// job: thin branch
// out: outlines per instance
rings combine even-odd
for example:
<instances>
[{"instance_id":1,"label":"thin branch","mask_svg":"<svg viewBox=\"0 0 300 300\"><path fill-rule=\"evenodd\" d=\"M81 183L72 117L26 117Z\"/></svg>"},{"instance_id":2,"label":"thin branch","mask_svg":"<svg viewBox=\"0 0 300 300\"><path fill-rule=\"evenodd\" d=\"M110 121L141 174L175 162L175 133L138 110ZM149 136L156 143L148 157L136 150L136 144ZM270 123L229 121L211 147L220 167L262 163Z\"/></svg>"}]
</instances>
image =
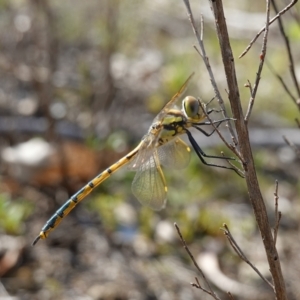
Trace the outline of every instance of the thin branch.
<instances>
[{"instance_id":1,"label":"thin branch","mask_svg":"<svg viewBox=\"0 0 300 300\"><path fill-rule=\"evenodd\" d=\"M297 0L292 0L290 4L289 4L282 10L273 18L271 19L267 25L269 26L270 25L276 20L283 14L287 11L294 5L299 1ZM256 35L250 42L249 44L239 57L240 58L242 58L250 49L262 32L265 31L266 27L265 25Z\"/></svg>"},{"instance_id":2,"label":"thin branch","mask_svg":"<svg viewBox=\"0 0 300 300\"><path fill-rule=\"evenodd\" d=\"M278 300L287 300L286 290L280 262L276 247L274 245L273 236L265 204L260 189L254 163L249 137L249 133L244 118L240 97L233 55L227 28L226 19L224 13L223 4L221 0L210 0L210 4L214 15L216 29L219 41L220 49L225 72L225 75L228 87L228 96L235 121L236 128L239 144L239 149L244 162L245 177L248 190L249 197L261 235L273 280L275 293Z\"/></svg>"},{"instance_id":3,"label":"thin branch","mask_svg":"<svg viewBox=\"0 0 300 300\"><path fill-rule=\"evenodd\" d=\"M300 110L300 102L296 99L287 86L284 81L282 77L277 73L276 72L270 63L266 59L266 64L270 70L273 75L278 79L285 91L290 97L292 100L296 105L299 110Z\"/></svg>"},{"instance_id":4,"label":"thin branch","mask_svg":"<svg viewBox=\"0 0 300 300\"><path fill-rule=\"evenodd\" d=\"M293 150L299 159L300 157L300 149L292 142L285 136L283 136L283 138L287 145L289 145Z\"/></svg>"},{"instance_id":5,"label":"thin branch","mask_svg":"<svg viewBox=\"0 0 300 300\"><path fill-rule=\"evenodd\" d=\"M293 18L295 22L298 26L300 29L300 22L299 7L295 7L293 12L293 10L290 11L290 14L292 18Z\"/></svg>"},{"instance_id":6,"label":"thin branch","mask_svg":"<svg viewBox=\"0 0 300 300\"><path fill-rule=\"evenodd\" d=\"M202 13L200 16L200 40L203 46L203 47L204 52L202 53L205 53L204 42L203 43L204 33L204 21ZM193 18L193 15L192 16ZM193 27L193 24L192 25Z\"/></svg>"},{"instance_id":7,"label":"thin branch","mask_svg":"<svg viewBox=\"0 0 300 300\"><path fill-rule=\"evenodd\" d=\"M267 45L267 41L269 29L270 6L270 1L265 1L267 2L266 13L266 27L263 39L263 43L261 52L260 57L260 62L257 73L256 74L256 78L254 86L251 95L249 103L247 112L245 118L245 120L246 124L247 124L251 114L253 107L255 99L259 84L261 76L261 74L264 64L266 53Z\"/></svg>"},{"instance_id":8,"label":"thin branch","mask_svg":"<svg viewBox=\"0 0 300 300\"><path fill-rule=\"evenodd\" d=\"M261 233L270 268L274 283L274 288L278 299L287 299L285 285L281 269L280 262L276 248L274 244L273 236L271 230L266 209L259 186L255 170L249 138L248 130L243 115L234 63L234 59L230 44L224 12L221 0L210 0L211 6L214 14L216 27L224 66L229 91L228 96L231 106L234 118L236 119L236 127L241 155L244 159L242 160L245 171L246 181L248 187L249 197L254 210L256 219ZM195 33L201 49L201 43L199 40L195 24L189 4L188 0L184 0L188 10L188 15L192 24L193 29ZM204 61L208 62L208 61L202 50ZM260 59L264 59L263 52Z\"/></svg>"},{"instance_id":9,"label":"thin branch","mask_svg":"<svg viewBox=\"0 0 300 300\"><path fill-rule=\"evenodd\" d=\"M226 236L233 249L241 259L247 263L261 278L264 281L274 290L274 287L259 271L248 259L238 245L234 239L230 231L229 230L228 226L224 223L223 226L226 229L221 228Z\"/></svg>"},{"instance_id":10,"label":"thin branch","mask_svg":"<svg viewBox=\"0 0 300 300\"><path fill-rule=\"evenodd\" d=\"M211 292L206 289L202 287L197 277L195 277L195 279L196 283L191 283L191 287L192 286L201 290L206 293L210 295L212 295Z\"/></svg>"},{"instance_id":11,"label":"thin branch","mask_svg":"<svg viewBox=\"0 0 300 300\"><path fill-rule=\"evenodd\" d=\"M247 81L248 83L244 85L245 87L249 88L250 94L250 96L253 92L252 86L250 81L248 79Z\"/></svg>"},{"instance_id":12,"label":"thin branch","mask_svg":"<svg viewBox=\"0 0 300 300\"><path fill-rule=\"evenodd\" d=\"M220 93L215 79L210 65L208 56L206 55L206 51L204 46L203 37L203 18L202 14L200 17L201 27L201 35L199 35L191 9L189 0L182 0L185 4L187 10L187 14L191 24L194 33L197 39L200 49L200 51L195 47L197 51L201 57L205 65L209 75L212 86L213 86L214 92L218 99L218 101L221 107L223 112L223 115L226 119L228 117L223 100ZM234 131L230 123L228 127L231 134L231 136L233 136L235 141L237 141ZM233 149L230 146L229 149ZM237 143L234 145L237 146Z\"/></svg>"},{"instance_id":13,"label":"thin branch","mask_svg":"<svg viewBox=\"0 0 300 300\"><path fill-rule=\"evenodd\" d=\"M274 245L276 246L278 230L280 221L281 219L281 213L282 212L278 211L278 198L279 200L278 193L278 182L276 179L275 184L274 200L275 204L275 219L274 236Z\"/></svg>"},{"instance_id":14,"label":"thin branch","mask_svg":"<svg viewBox=\"0 0 300 300\"><path fill-rule=\"evenodd\" d=\"M197 277L195 277L195 279L196 283L191 283L192 286L197 288L202 289L202 287Z\"/></svg>"},{"instance_id":15,"label":"thin branch","mask_svg":"<svg viewBox=\"0 0 300 300\"><path fill-rule=\"evenodd\" d=\"M217 300L221 300L214 292L209 282L201 269L198 265L192 254L189 249L185 241L177 224L175 222L174 225L176 229L184 248L190 257L193 262L194 265L199 272L204 281L207 285L209 289L209 290L202 288L197 278L196 279L197 284L198 286L195 285L195 287L199 288L210 295L215 299ZM194 286L193 283L192 285Z\"/></svg>"},{"instance_id":16,"label":"thin branch","mask_svg":"<svg viewBox=\"0 0 300 300\"><path fill-rule=\"evenodd\" d=\"M288 55L289 63L289 68L294 85L297 91L298 97L299 99L300 97L300 89L298 81L296 75L294 67L295 63L294 65L293 57L291 51L289 40L285 32L281 18L279 16L278 21L278 23L279 29L284 41ZM276 14L278 14L278 10L275 0L271 0L272 5ZM298 109L300 109L300 106L298 106Z\"/></svg>"}]
</instances>

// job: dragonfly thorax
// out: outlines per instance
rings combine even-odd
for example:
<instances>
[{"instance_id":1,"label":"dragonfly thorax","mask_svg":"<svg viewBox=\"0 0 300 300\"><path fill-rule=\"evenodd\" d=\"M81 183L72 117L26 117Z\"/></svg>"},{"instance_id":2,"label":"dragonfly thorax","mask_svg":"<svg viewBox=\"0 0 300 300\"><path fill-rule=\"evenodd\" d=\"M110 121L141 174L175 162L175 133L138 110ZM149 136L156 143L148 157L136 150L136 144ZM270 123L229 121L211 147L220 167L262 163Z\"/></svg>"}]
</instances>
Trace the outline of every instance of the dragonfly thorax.
<instances>
[{"instance_id":1,"label":"dragonfly thorax","mask_svg":"<svg viewBox=\"0 0 300 300\"><path fill-rule=\"evenodd\" d=\"M178 109L172 109L166 114L156 126L154 130L153 125L152 126L152 132L156 129L157 133L156 133L159 137L158 141L159 145L165 144L169 142L175 138L175 137L184 133L185 133L185 127L187 123L187 119L185 115Z\"/></svg>"},{"instance_id":2,"label":"dragonfly thorax","mask_svg":"<svg viewBox=\"0 0 300 300\"><path fill-rule=\"evenodd\" d=\"M185 115L190 121L195 122L199 122L203 120L206 116L204 112L205 106L205 104L201 103L201 101L192 96L186 96L182 102L182 110Z\"/></svg>"}]
</instances>

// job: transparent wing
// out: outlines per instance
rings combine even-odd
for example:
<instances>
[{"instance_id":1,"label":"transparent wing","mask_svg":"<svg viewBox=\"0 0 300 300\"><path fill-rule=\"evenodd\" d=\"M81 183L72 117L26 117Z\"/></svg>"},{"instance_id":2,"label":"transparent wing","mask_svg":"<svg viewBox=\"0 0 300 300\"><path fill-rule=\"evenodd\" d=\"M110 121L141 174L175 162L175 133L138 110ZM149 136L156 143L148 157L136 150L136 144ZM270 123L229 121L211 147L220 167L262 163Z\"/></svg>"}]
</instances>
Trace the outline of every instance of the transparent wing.
<instances>
[{"instance_id":1,"label":"transparent wing","mask_svg":"<svg viewBox=\"0 0 300 300\"><path fill-rule=\"evenodd\" d=\"M160 112L156 117L154 120L160 120L165 113L167 113L167 111L171 109L180 96L184 93L188 84L192 77L193 77L194 73L192 73L188 78L186 81L179 90L171 99L169 102L167 102Z\"/></svg>"},{"instance_id":2,"label":"transparent wing","mask_svg":"<svg viewBox=\"0 0 300 300\"><path fill-rule=\"evenodd\" d=\"M140 166L136 174L132 183L132 191L134 195L140 202L142 204L151 208L155 210L159 210L163 208L166 204L167 190L165 179L162 170L158 161L157 152L155 151L151 157L145 162Z\"/></svg>"},{"instance_id":3,"label":"transparent wing","mask_svg":"<svg viewBox=\"0 0 300 300\"><path fill-rule=\"evenodd\" d=\"M148 135L145 135L140 145L140 148L137 154L130 162L127 166L129 170L134 171L138 171L142 165L149 161L155 151L155 147L154 146L156 143L157 137L150 133L146 134Z\"/></svg>"},{"instance_id":4,"label":"transparent wing","mask_svg":"<svg viewBox=\"0 0 300 300\"><path fill-rule=\"evenodd\" d=\"M188 164L190 160L190 149L188 145L183 141L179 138L175 138L175 139L157 148L158 156L161 165L162 165L169 168L176 169L181 169L185 168Z\"/></svg>"}]
</instances>

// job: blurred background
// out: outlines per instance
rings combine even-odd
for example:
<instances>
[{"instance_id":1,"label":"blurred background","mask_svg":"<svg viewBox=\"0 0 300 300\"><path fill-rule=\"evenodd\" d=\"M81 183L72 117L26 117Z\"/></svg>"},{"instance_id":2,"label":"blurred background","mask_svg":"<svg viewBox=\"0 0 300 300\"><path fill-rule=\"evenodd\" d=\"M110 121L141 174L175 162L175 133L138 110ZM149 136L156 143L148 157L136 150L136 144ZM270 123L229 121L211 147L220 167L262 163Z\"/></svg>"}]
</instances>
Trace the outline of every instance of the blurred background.
<instances>
[{"instance_id":1,"label":"blurred background","mask_svg":"<svg viewBox=\"0 0 300 300\"><path fill-rule=\"evenodd\" d=\"M0 0L0 299L211 299L208 295L189 285L198 274L184 250L173 226L177 222L192 252L218 294L226 299L226 291L231 291L235 299L273 299L269 288L232 250L220 228L225 222L251 262L269 279L269 270L261 240L248 198L244 180L229 170L210 168L201 164L194 153L188 167L181 171L165 170L169 189L167 207L158 213L141 206L131 193L131 183L135 174L124 168L106 181L72 212L48 238L31 247L31 243L49 217L74 193L97 174L112 164L136 146L161 108L178 90L191 73L195 73L187 92L208 102L214 95L207 72L198 54L193 47L196 42L182 1L115 0L91 1ZM290 299L300 299L299 229L300 206L299 201L299 154L284 142L282 135L299 145L300 131L294 119L299 118L299 110L273 73L280 74L292 93L296 94L290 75L288 56L276 22L270 28L267 59L269 67L265 65L249 127L260 185L269 213L271 225L275 225L274 202L275 179L279 181L279 208L283 213L277 244ZM243 107L246 112L250 96L248 88L243 86L249 80L254 83L258 65L262 36L243 59L237 58L265 23L265 4L261 1L226 1L225 9L235 60ZM207 54L220 90L226 100L226 82L214 27L214 20L207 1L190 1L199 25L200 12L204 18L204 37ZM283 17L285 29L290 41L296 72L300 76L300 36L299 3ZM195 132L195 137L205 152L214 155L220 155L220 151L232 156L217 136L206 138ZM287 2L281 1L278 5L282 9ZM218 107L215 100L211 107Z\"/></svg>"}]
</instances>

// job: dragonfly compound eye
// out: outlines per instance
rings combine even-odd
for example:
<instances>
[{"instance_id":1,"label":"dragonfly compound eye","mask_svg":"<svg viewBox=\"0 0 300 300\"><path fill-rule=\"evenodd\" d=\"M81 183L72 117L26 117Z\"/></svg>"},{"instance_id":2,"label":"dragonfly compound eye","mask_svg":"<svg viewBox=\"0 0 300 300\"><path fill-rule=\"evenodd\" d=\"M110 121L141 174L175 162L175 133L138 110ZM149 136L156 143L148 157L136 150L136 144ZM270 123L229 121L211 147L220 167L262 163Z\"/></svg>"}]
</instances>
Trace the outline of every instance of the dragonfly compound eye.
<instances>
[{"instance_id":1,"label":"dragonfly compound eye","mask_svg":"<svg viewBox=\"0 0 300 300\"><path fill-rule=\"evenodd\" d=\"M183 110L186 116L190 118L195 118L198 116L199 112L200 105L198 100L194 97L192 96L188 96L184 98L183 103Z\"/></svg>"}]
</instances>

